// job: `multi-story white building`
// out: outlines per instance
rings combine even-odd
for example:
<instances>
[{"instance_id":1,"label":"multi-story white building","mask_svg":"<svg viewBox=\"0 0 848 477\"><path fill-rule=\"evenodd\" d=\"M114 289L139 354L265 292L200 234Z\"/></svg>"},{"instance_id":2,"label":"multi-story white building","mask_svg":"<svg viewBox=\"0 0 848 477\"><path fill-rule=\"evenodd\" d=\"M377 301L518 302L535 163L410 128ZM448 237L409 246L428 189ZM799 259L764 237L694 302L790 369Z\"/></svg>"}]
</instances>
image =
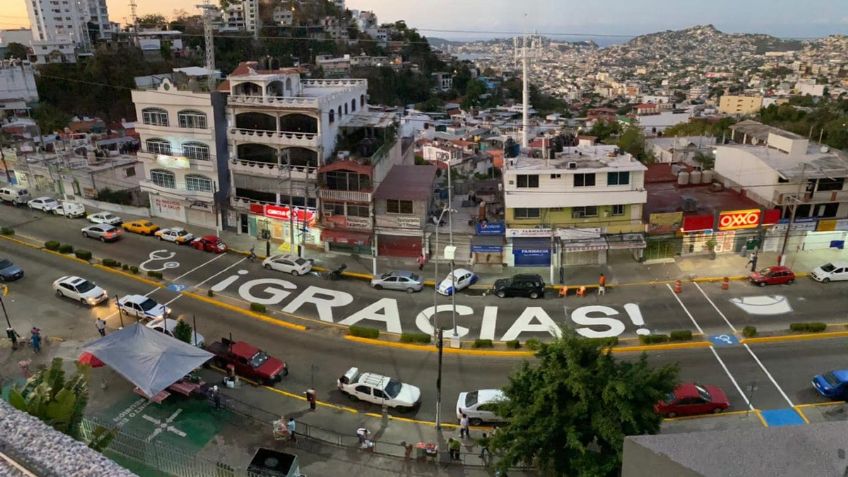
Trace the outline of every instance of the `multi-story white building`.
<instances>
[{"instance_id":1,"label":"multi-story white building","mask_svg":"<svg viewBox=\"0 0 848 477\"><path fill-rule=\"evenodd\" d=\"M33 30L31 47L38 62L75 62L75 52L86 52L91 50L92 38L111 38L112 29L105 0L31 0L26 2L29 19ZM94 25L93 30L88 24Z\"/></svg>"},{"instance_id":2,"label":"multi-story white building","mask_svg":"<svg viewBox=\"0 0 848 477\"><path fill-rule=\"evenodd\" d=\"M293 23L293 11L285 6L279 5L274 8L272 14L272 18L275 25L282 26L291 26Z\"/></svg>"},{"instance_id":3,"label":"multi-story white building","mask_svg":"<svg viewBox=\"0 0 848 477\"><path fill-rule=\"evenodd\" d=\"M226 138L222 129L225 124L225 99L223 93L196 92L178 87L166 78L157 87L147 90L132 90L132 96L138 118L135 129L140 135L141 147L137 156L144 164L144 179L140 182L141 190L149 194L151 216L180 220L188 224L212 228L223 224L224 217L218 217L225 204L224 199L229 188Z\"/></svg>"},{"instance_id":4,"label":"multi-story white building","mask_svg":"<svg viewBox=\"0 0 848 477\"><path fill-rule=\"evenodd\" d=\"M782 240L788 221L794 218L793 232L790 236L792 243L805 249L828 247L833 242L844 241L848 232L848 188L848 154L811 142L803 136L753 121L743 121L731 127L731 139L738 144L716 146L715 172L726 187L740 191L763 207L780 209L784 223L774 226L767 235L763 246L767 250L776 250Z\"/></svg>"},{"instance_id":5,"label":"multi-story white building","mask_svg":"<svg viewBox=\"0 0 848 477\"><path fill-rule=\"evenodd\" d=\"M17 100L27 103L33 102L37 102L39 98L34 75L34 69L31 63L25 60L4 60L0 62L0 103Z\"/></svg>"},{"instance_id":6,"label":"multi-story white building","mask_svg":"<svg viewBox=\"0 0 848 477\"><path fill-rule=\"evenodd\" d=\"M292 232L288 227L297 220L296 243L314 244L320 242L320 229L316 228L318 201L318 170L334 154L339 131L356 113L366 111L367 80L361 79L313 80L301 79L299 69L260 70L256 62L243 62L233 71L224 85L229 92L227 133L231 163L232 183L231 201L238 217L239 231L253 236L276 238L290 244ZM295 208L295 218L290 217L291 207Z\"/></svg>"},{"instance_id":7,"label":"multi-story white building","mask_svg":"<svg viewBox=\"0 0 848 477\"><path fill-rule=\"evenodd\" d=\"M646 167L629 154L623 153L614 146L567 147L553 159L540 159L523 157L507 159L503 175L507 245L503 261L510 266L533 265L549 265L553 267L592 263L605 263L609 251L640 252L645 246L644 237L643 208L648 199L644 184Z\"/></svg>"},{"instance_id":8,"label":"multi-story white building","mask_svg":"<svg viewBox=\"0 0 848 477\"><path fill-rule=\"evenodd\" d=\"M221 31L242 31L255 32L258 24L258 0L242 0L231 2L222 12L222 23L217 30Z\"/></svg>"}]
</instances>

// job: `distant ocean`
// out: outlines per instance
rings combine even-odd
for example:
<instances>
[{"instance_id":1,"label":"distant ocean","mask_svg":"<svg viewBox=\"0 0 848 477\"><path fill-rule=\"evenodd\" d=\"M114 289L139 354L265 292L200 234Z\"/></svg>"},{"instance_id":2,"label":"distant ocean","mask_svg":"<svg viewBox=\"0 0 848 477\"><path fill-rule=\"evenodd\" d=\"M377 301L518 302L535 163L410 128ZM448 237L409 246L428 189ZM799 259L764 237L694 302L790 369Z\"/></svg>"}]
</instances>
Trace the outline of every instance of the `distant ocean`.
<instances>
[{"instance_id":1,"label":"distant ocean","mask_svg":"<svg viewBox=\"0 0 848 477\"><path fill-rule=\"evenodd\" d=\"M592 41L600 47L604 48L612 45L625 43L635 37L603 36L549 36L548 38L555 41L564 42ZM470 42L490 40L494 38L450 38L447 40L458 42ZM467 59L471 60L476 59L476 55L465 55L471 57L467 58L459 58L462 59Z\"/></svg>"}]
</instances>

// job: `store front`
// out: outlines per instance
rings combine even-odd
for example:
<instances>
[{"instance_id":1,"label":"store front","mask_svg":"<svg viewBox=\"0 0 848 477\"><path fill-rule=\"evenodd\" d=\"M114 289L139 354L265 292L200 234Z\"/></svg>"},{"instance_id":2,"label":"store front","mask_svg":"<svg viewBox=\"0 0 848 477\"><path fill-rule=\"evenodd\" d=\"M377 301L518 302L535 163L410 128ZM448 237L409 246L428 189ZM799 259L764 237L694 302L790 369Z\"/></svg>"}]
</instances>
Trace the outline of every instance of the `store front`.
<instances>
[{"instance_id":1,"label":"store front","mask_svg":"<svg viewBox=\"0 0 848 477\"><path fill-rule=\"evenodd\" d=\"M422 255L422 236L408 236L379 234L377 240L378 256L396 257L405 258L416 258Z\"/></svg>"},{"instance_id":2,"label":"store front","mask_svg":"<svg viewBox=\"0 0 848 477\"><path fill-rule=\"evenodd\" d=\"M505 228L505 224L501 222L485 222L476 224L476 235L471 238L471 250L473 263L478 264L488 264L499 265L503 263L504 255L503 255Z\"/></svg>"},{"instance_id":3,"label":"store front","mask_svg":"<svg viewBox=\"0 0 848 477\"><path fill-rule=\"evenodd\" d=\"M184 201L180 198L172 198L161 195L150 194L149 198L150 204L150 212L152 217L159 217L174 220L185 223L186 221L186 209L184 205Z\"/></svg>"},{"instance_id":4,"label":"store front","mask_svg":"<svg viewBox=\"0 0 848 477\"><path fill-rule=\"evenodd\" d=\"M690 215L683 218L682 230L683 234L681 256L709 253L712 249L716 253L743 253L759 245L761 233L768 239L780 217L780 211L776 209L767 210L755 209L723 211L716 216L712 215ZM770 251L764 244L764 250Z\"/></svg>"},{"instance_id":5,"label":"store front","mask_svg":"<svg viewBox=\"0 0 848 477\"><path fill-rule=\"evenodd\" d=\"M551 253L553 231L549 228L533 228L531 229L506 229L506 236L509 240L509 246L512 253L505 257L507 266L534 266L538 267L551 265L552 254Z\"/></svg>"},{"instance_id":6,"label":"store front","mask_svg":"<svg viewBox=\"0 0 848 477\"><path fill-rule=\"evenodd\" d=\"M321 239L327 252L335 252L370 256L373 252L371 233L365 232L357 232L340 229L324 229L321 233Z\"/></svg>"},{"instance_id":7,"label":"store front","mask_svg":"<svg viewBox=\"0 0 848 477\"><path fill-rule=\"evenodd\" d=\"M314 209L300 208L294 208L294 216L290 215L290 207L265 204L250 204L250 211L247 215L248 234L261 240L275 240L283 242L279 249L285 251L297 250L291 246L292 226L294 227L294 244L305 246L321 246L321 232L316 226L317 215Z\"/></svg>"}]
</instances>

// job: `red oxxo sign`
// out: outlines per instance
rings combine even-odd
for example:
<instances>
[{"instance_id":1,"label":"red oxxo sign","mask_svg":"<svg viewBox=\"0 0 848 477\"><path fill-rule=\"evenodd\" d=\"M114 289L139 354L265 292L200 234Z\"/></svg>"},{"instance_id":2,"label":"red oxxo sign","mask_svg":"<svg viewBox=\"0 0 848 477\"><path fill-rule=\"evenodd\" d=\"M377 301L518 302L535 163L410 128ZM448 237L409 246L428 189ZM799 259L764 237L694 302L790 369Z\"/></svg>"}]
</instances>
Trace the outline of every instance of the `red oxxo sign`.
<instances>
[{"instance_id":1,"label":"red oxxo sign","mask_svg":"<svg viewBox=\"0 0 848 477\"><path fill-rule=\"evenodd\" d=\"M750 209L746 210L726 211L720 213L718 223L718 230L733 230L740 229L755 228L759 226L761 213L760 209Z\"/></svg>"}]
</instances>

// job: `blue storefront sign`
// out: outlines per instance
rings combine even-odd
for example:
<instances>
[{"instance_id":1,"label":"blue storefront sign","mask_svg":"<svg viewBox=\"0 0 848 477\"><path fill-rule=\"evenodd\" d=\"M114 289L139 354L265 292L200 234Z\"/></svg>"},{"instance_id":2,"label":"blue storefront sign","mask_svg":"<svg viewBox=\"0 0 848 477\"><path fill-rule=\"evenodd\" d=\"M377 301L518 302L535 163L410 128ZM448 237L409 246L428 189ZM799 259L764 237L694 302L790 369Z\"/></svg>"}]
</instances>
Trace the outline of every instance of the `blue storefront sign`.
<instances>
[{"instance_id":1,"label":"blue storefront sign","mask_svg":"<svg viewBox=\"0 0 848 477\"><path fill-rule=\"evenodd\" d=\"M474 253L502 253L503 247L499 245L473 245L472 243L471 250Z\"/></svg>"},{"instance_id":2,"label":"blue storefront sign","mask_svg":"<svg viewBox=\"0 0 848 477\"><path fill-rule=\"evenodd\" d=\"M498 235L502 236L505 235L505 224L502 222L488 222L484 223L478 223L476 226L476 235L485 235L489 236L494 235Z\"/></svg>"},{"instance_id":3,"label":"blue storefront sign","mask_svg":"<svg viewBox=\"0 0 848 477\"><path fill-rule=\"evenodd\" d=\"M551 262L550 238L513 238L513 253L515 266L549 266Z\"/></svg>"}]
</instances>

